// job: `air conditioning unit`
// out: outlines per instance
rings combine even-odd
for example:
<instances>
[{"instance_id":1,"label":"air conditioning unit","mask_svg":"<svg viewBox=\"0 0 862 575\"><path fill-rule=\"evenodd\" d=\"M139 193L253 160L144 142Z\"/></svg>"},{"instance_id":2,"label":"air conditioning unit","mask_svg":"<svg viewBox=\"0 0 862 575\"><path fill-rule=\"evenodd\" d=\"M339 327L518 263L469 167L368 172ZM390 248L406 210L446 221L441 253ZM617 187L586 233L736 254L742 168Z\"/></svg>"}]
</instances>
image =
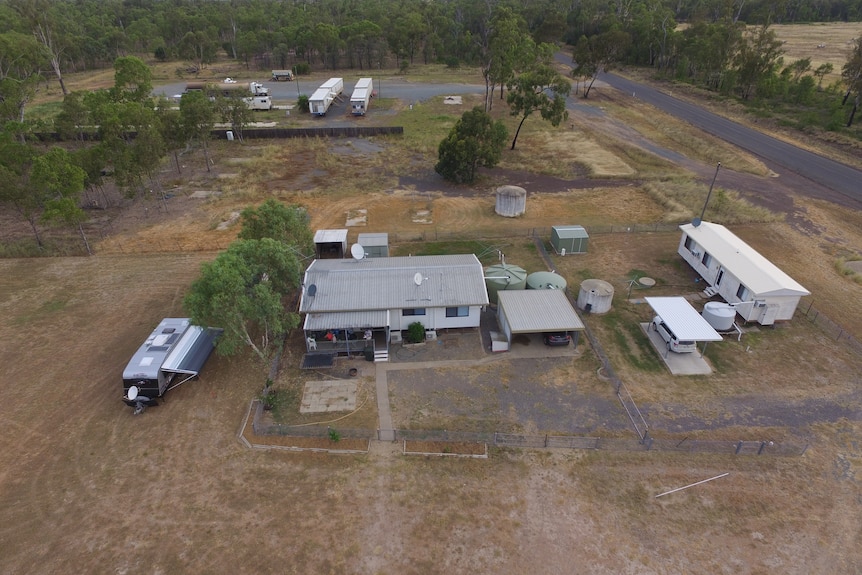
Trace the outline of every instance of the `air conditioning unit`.
<instances>
[{"instance_id":1,"label":"air conditioning unit","mask_svg":"<svg viewBox=\"0 0 862 575\"><path fill-rule=\"evenodd\" d=\"M756 302L755 300L755 307L761 308L766 306L767 305L765 301L761 300L757 300Z\"/></svg>"},{"instance_id":2,"label":"air conditioning unit","mask_svg":"<svg viewBox=\"0 0 862 575\"><path fill-rule=\"evenodd\" d=\"M694 257L699 258L701 254L700 252L696 250L692 250L691 253Z\"/></svg>"}]
</instances>

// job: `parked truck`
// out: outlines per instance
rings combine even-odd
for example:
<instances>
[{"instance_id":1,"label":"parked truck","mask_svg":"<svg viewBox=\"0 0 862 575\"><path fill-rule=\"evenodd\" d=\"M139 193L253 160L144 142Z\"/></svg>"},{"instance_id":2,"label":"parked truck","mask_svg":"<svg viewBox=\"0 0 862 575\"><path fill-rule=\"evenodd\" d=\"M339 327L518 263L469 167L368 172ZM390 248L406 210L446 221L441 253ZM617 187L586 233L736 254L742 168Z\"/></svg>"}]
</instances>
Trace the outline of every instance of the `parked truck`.
<instances>
[{"instance_id":1,"label":"parked truck","mask_svg":"<svg viewBox=\"0 0 862 575\"><path fill-rule=\"evenodd\" d=\"M365 115L371 99L373 95L373 83L372 78L360 78L356 84L350 99L351 111L353 115L358 116Z\"/></svg>"},{"instance_id":2,"label":"parked truck","mask_svg":"<svg viewBox=\"0 0 862 575\"><path fill-rule=\"evenodd\" d=\"M212 101L218 96L227 97L241 97L249 108L253 110L272 110L272 100L267 88L260 83L252 81L250 82L226 82L217 83L197 82L189 82L186 87L186 92L195 91L201 91L207 94Z\"/></svg>"},{"instance_id":3,"label":"parked truck","mask_svg":"<svg viewBox=\"0 0 862 575\"><path fill-rule=\"evenodd\" d=\"M309 110L312 115L321 116L325 115L334 100L340 96L343 90L343 78L330 78L315 91L309 99Z\"/></svg>"},{"instance_id":4,"label":"parked truck","mask_svg":"<svg viewBox=\"0 0 862 575\"><path fill-rule=\"evenodd\" d=\"M271 77L272 81L292 81L294 78L293 72L290 70L272 70L272 74Z\"/></svg>"}]
</instances>

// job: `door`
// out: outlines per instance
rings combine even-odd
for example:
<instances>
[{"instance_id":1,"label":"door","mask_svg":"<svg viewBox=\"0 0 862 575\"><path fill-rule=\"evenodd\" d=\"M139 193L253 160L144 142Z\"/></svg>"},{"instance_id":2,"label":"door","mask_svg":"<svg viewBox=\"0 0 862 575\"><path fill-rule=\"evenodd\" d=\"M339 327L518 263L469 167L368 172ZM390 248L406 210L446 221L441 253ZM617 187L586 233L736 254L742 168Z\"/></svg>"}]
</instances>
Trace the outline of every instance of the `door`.
<instances>
[{"instance_id":1,"label":"door","mask_svg":"<svg viewBox=\"0 0 862 575\"><path fill-rule=\"evenodd\" d=\"M715 282L714 286L720 286L721 282L723 278L724 270L720 266Z\"/></svg>"}]
</instances>

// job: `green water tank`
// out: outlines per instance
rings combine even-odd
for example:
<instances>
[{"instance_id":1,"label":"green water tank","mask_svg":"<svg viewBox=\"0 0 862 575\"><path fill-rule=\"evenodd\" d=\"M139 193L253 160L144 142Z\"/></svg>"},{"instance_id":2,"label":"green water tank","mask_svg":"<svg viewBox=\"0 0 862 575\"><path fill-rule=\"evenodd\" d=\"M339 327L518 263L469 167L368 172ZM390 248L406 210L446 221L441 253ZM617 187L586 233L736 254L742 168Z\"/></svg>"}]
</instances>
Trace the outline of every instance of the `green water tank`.
<instances>
[{"instance_id":1,"label":"green water tank","mask_svg":"<svg viewBox=\"0 0 862 575\"><path fill-rule=\"evenodd\" d=\"M522 268L513 264L500 263L485 268L484 274L489 297L489 301L493 304L497 304L497 292L504 290L522 290L526 288L527 282L527 272Z\"/></svg>"}]
</instances>

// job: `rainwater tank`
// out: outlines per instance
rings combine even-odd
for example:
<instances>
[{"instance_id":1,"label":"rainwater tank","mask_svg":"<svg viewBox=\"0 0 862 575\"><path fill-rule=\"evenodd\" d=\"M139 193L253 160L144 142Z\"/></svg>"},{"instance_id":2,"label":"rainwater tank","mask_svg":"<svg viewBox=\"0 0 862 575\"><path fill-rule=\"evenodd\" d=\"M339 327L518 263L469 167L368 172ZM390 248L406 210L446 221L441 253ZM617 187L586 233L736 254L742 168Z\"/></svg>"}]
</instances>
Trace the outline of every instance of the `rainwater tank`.
<instances>
[{"instance_id":1,"label":"rainwater tank","mask_svg":"<svg viewBox=\"0 0 862 575\"><path fill-rule=\"evenodd\" d=\"M587 312L597 314L607 313L611 308L614 293L614 289L612 285L604 280L596 279L587 279L582 282L580 288L577 303L578 308Z\"/></svg>"},{"instance_id":2,"label":"rainwater tank","mask_svg":"<svg viewBox=\"0 0 862 575\"><path fill-rule=\"evenodd\" d=\"M701 316L717 331L727 331L732 329L736 313L734 307L722 302L706 302Z\"/></svg>"},{"instance_id":3,"label":"rainwater tank","mask_svg":"<svg viewBox=\"0 0 862 575\"><path fill-rule=\"evenodd\" d=\"M484 273L489 299L492 304L496 304L498 300L497 295L497 291L510 290L522 290L526 288L526 284L527 272L521 267L509 264L501 263L486 268Z\"/></svg>"},{"instance_id":4,"label":"rainwater tank","mask_svg":"<svg viewBox=\"0 0 862 575\"><path fill-rule=\"evenodd\" d=\"M496 193L496 205L495 210L497 214L506 217L516 217L525 213L526 207L526 197L527 193L525 189L517 186L505 185L497 188Z\"/></svg>"},{"instance_id":5,"label":"rainwater tank","mask_svg":"<svg viewBox=\"0 0 862 575\"><path fill-rule=\"evenodd\" d=\"M527 285L527 289L559 289L563 290L566 288L567 284L566 280L561 276L553 272L541 271L529 274L526 279Z\"/></svg>"}]
</instances>

